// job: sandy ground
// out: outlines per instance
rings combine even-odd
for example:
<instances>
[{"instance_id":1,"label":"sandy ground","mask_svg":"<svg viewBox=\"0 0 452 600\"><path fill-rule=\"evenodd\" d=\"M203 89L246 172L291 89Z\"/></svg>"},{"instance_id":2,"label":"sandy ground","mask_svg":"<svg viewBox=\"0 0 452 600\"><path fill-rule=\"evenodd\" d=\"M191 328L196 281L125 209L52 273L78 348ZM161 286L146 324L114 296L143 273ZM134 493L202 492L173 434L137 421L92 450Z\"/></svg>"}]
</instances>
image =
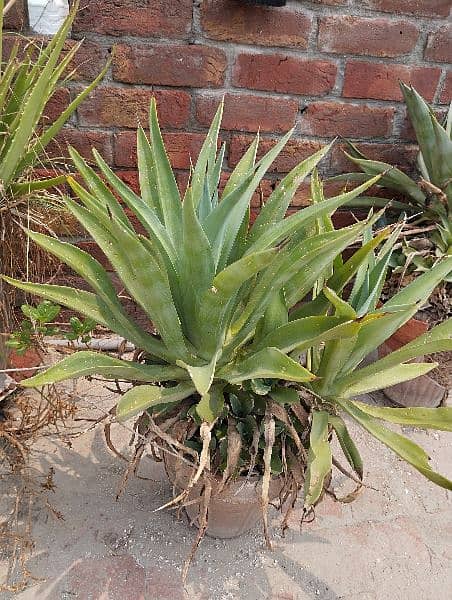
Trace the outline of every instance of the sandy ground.
<instances>
[{"instance_id":1,"label":"sandy ground","mask_svg":"<svg viewBox=\"0 0 452 600\"><path fill-rule=\"evenodd\" d=\"M54 507L63 514L63 519L54 519L44 508L33 511L33 529L36 551L28 567L44 581L15 596L19 600L199 600L297 600L314 599L337 600L450 600L452 585L452 494L429 483L357 427L352 427L365 462L366 480L374 489L367 489L355 503L344 505L327 498L318 509L315 522L299 527L301 507L294 513L288 533L283 539L278 532L279 513L272 511L272 525L275 549L265 550L260 527L238 539L228 540L204 539L192 567L184 589L180 581L181 566L195 536L184 520L178 522L172 512L153 512L170 498L171 491L160 464L144 459L140 473L152 481L133 478L118 503L115 498L125 465L106 448L101 429L97 428L73 440L71 448L58 439L44 439L36 446L33 459L35 466L43 472L54 467L56 488L51 498ZM450 434L404 430L427 449L435 466L452 478L452 438ZM80 390L80 414L99 415L114 403L114 396L98 384L84 383ZM129 432L119 426L114 435L117 445L127 450ZM336 486L347 488L341 478L335 478ZM0 593L1 600L9 600L12 596Z\"/></svg>"}]
</instances>

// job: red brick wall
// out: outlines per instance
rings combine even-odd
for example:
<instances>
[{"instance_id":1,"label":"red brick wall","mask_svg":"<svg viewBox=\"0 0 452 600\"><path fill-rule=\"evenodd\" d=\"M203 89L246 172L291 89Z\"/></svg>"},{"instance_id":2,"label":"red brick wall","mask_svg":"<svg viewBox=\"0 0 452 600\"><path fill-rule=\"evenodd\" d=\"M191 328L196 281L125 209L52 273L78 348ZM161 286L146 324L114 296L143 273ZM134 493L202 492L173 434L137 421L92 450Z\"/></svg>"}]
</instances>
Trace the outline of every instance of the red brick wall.
<instances>
[{"instance_id":1,"label":"red brick wall","mask_svg":"<svg viewBox=\"0 0 452 600\"><path fill-rule=\"evenodd\" d=\"M353 138L372 157L394 162L403 166L410 164L415 154L412 133L406 121L397 80L411 83L441 111L450 100L452 91L452 28L449 17L452 0L288 0L286 8L261 8L236 0L85 0L73 31L74 38L86 38L76 87L100 70L110 48L116 47L112 67L104 83L81 108L60 142L70 141L86 155L93 143L130 183L135 181L134 130L138 122L145 123L150 96L156 95L170 156L181 180L200 146L203 134L221 97L226 97L223 139L228 142L227 167L232 168L254 133L260 128L265 148L292 126L297 127L294 137L273 168L273 178L286 171L336 135ZM338 144L323 165L323 174L333 174L349 168ZM9 27L19 27L20 18L10 18Z\"/></svg>"}]
</instances>

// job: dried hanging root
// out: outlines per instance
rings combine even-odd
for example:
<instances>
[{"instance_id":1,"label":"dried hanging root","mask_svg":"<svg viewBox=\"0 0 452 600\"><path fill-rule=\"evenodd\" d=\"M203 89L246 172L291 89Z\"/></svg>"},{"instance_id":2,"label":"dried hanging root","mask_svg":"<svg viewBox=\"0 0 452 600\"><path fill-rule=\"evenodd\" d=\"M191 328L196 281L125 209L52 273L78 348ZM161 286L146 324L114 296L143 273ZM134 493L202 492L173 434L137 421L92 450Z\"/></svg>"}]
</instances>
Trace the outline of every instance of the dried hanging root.
<instances>
[{"instance_id":1,"label":"dried hanging root","mask_svg":"<svg viewBox=\"0 0 452 600\"><path fill-rule=\"evenodd\" d=\"M242 448L242 439L237 429L235 419L231 417L228 418L227 443L227 463L223 473L222 480L218 488L217 493L219 493L223 490L235 473L238 465Z\"/></svg>"},{"instance_id":2,"label":"dried hanging root","mask_svg":"<svg viewBox=\"0 0 452 600\"><path fill-rule=\"evenodd\" d=\"M289 505L284 516L281 526L283 535L288 527L288 521L293 511L298 497L299 491L302 487L304 482L304 469L302 464L300 458L295 456L290 448L288 448L287 453L289 464L290 477L288 487L290 499Z\"/></svg>"},{"instance_id":3,"label":"dried hanging root","mask_svg":"<svg viewBox=\"0 0 452 600\"><path fill-rule=\"evenodd\" d=\"M202 447L201 454L199 458L199 464L195 474L191 478L184 490L176 497L169 502L155 510L159 511L164 509L184 502L187 497L189 496L190 492L198 482L205 469L210 465L210 461L209 448L211 440L211 431L215 423L210 424L203 422L200 427L200 435L202 442ZM197 455L194 450L189 449L194 453ZM170 437L167 433L166 436Z\"/></svg>"},{"instance_id":4,"label":"dried hanging root","mask_svg":"<svg viewBox=\"0 0 452 600\"><path fill-rule=\"evenodd\" d=\"M269 490L271 477L271 463L272 451L275 441L275 422L270 410L267 406L265 417L264 426L264 435L265 445L263 458L264 464L264 471L262 483L261 504L264 529L264 532L267 548L272 549L272 546L269 534L268 525Z\"/></svg>"},{"instance_id":5,"label":"dried hanging root","mask_svg":"<svg viewBox=\"0 0 452 600\"><path fill-rule=\"evenodd\" d=\"M202 493L199 517L199 522L198 533L183 567L182 575L183 583L186 580L191 563L200 544L206 533L208 524L208 512L212 491L212 485L208 468L203 472L204 488Z\"/></svg>"}]
</instances>

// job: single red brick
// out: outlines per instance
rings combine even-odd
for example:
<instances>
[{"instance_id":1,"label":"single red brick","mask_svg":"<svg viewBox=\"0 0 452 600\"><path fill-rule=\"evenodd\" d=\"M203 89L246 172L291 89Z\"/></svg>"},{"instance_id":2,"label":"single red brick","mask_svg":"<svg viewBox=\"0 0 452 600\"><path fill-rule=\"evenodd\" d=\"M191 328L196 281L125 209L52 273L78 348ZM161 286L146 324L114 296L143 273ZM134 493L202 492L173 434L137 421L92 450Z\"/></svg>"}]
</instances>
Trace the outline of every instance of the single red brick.
<instances>
[{"instance_id":1,"label":"single red brick","mask_svg":"<svg viewBox=\"0 0 452 600\"><path fill-rule=\"evenodd\" d=\"M385 12L398 14L402 13L422 16L439 17L445 17L449 16L451 7L450 0L365 0L361 3L367 7Z\"/></svg>"},{"instance_id":2,"label":"single red brick","mask_svg":"<svg viewBox=\"0 0 452 600\"><path fill-rule=\"evenodd\" d=\"M27 5L26 0L16 0L15 4L12 7L4 17L3 26L5 30L17 31L21 31L27 28L28 24L28 16Z\"/></svg>"},{"instance_id":3,"label":"single red brick","mask_svg":"<svg viewBox=\"0 0 452 600\"><path fill-rule=\"evenodd\" d=\"M89 161L93 161L92 148L96 148L107 163L112 164L113 153L112 150L112 136L111 132L96 130L92 130L70 127L65 127L51 143L47 148L47 153L52 157L68 157L68 146L73 146L83 157Z\"/></svg>"},{"instance_id":4,"label":"single red brick","mask_svg":"<svg viewBox=\"0 0 452 600\"><path fill-rule=\"evenodd\" d=\"M81 125L108 127L136 128L139 123L147 124L151 98L155 96L158 107L160 124L164 127L169 126L181 128L187 124L190 110L190 97L187 92L176 90L159 90L155 91L133 88L99 87L81 105L78 112Z\"/></svg>"},{"instance_id":5,"label":"single red brick","mask_svg":"<svg viewBox=\"0 0 452 600\"><path fill-rule=\"evenodd\" d=\"M205 138L204 134L184 132L163 133L166 150L173 168L178 169L190 169L190 166L196 162L200 150ZM137 167L136 133L128 131L121 131L115 135L115 165L121 167Z\"/></svg>"},{"instance_id":6,"label":"single red brick","mask_svg":"<svg viewBox=\"0 0 452 600\"><path fill-rule=\"evenodd\" d=\"M351 16L330 16L321 19L318 37L318 46L321 51L343 54L355 54L385 57L394 57L403 55L412 51L416 44L419 34L419 30L414 24L401 20L394 20L381 18L377 19L363 18Z\"/></svg>"},{"instance_id":7,"label":"single red brick","mask_svg":"<svg viewBox=\"0 0 452 600\"><path fill-rule=\"evenodd\" d=\"M442 92L440 98L440 103L445 104L449 104L452 100L452 71L448 71L443 86Z\"/></svg>"},{"instance_id":8,"label":"single red brick","mask_svg":"<svg viewBox=\"0 0 452 600\"><path fill-rule=\"evenodd\" d=\"M431 101L435 94L441 72L439 68L431 68L408 66L398 64L374 63L352 60L347 62L342 97L355 98L366 98L384 100L402 100L403 98L399 83L400 81L413 85L424 98Z\"/></svg>"},{"instance_id":9,"label":"single red brick","mask_svg":"<svg viewBox=\"0 0 452 600\"><path fill-rule=\"evenodd\" d=\"M174 0L170 2L163 0L124 0L90 0L90 2L84 3L77 16L73 28L75 32L85 31L117 36L126 35L148 37L175 37L186 38L190 32L193 6L192 0Z\"/></svg>"},{"instance_id":10,"label":"single red brick","mask_svg":"<svg viewBox=\"0 0 452 600\"><path fill-rule=\"evenodd\" d=\"M70 103L71 98L69 89L65 88L58 88L48 101L45 107L42 120L44 125L52 124L61 114L68 106Z\"/></svg>"},{"instance_id":11,"label":"single red brick","mask_svg":"<svg viewBox=\"0 0 452 600\"><path fill-rule=\"evenodd\" d=\"M82 80L92 81L98 76L106 64L109 54L108 50L96 43L88 40L84 40L76 54L73 60L70 64L68 70L72 75L72 79L77 81ZM77 42L73 40L67 40L64 47L63 57Z\"/></svg>"},{"instance_id":12,"label":"single red brick","mask_svg":"<svg viewBox=\"0 0 452 600\"><path fill-rule=\"evenodd\" d=\"M205 87L220 87L224 82L224 77L227 64L227 60L223 51L216 48L198 45L162 45L142 46L118 45L115 49L113 69L113 76L116 80L128 83L151 84L170 86Z\"/></svg>"},{"instance_id":13,"label":"single red brick","mask_svg":"<svg viewBox=\"0 0 452 600\"><path fill-rule=\"evenodd\" d=\"M391 144L383 143L379 144L373 143L357 143L356 146L366 157L370 159L384 162L408 172L413 171L418 150L417 145L407 144ZM335 174L361 170L345 155L344 151L349 153L349 147L345 144L336 144L331 153L331 172Z\"/></svg>"},{"instance_id":14,"label":"single red brick","mask_svg":"<svg viewBox=\"0 0 452 600\"><path fill-rule=\"evenodd\" d=\"M299 163L313 154L325 144L312 140L291 138L277 158L269 168L269 172L287 173ZM231 140L230 146L228 163L231 168L237 164L250 145L254 137L245 135L234 135ZM273 147L278 140L274 138L261 138L257 155L259 159Z\"/></svg>"},{"instance_id":15,"label":"single red brick","mask_svg":"<svg viewBox=\"0 0 452 600\"><path fill-rule=\"evenodd\" d=\"M312 18L298 9L284 8L276 11L271 8L260 6L253 7L229 0L205 0L201 5L201 24L206 37L218 40L238 43L271 46L295 46L302 49L306 49L311 28Z\"/></svg>"},{"instance_id":16,"label":"single red brick","mask_svg":"<svg viewBox=\"0 0 452 600\"><path fill-rule=\"evenodd\" d=\"M429 35L424 55L425 59L440 62L444 62L448 63L452 62L452 25L448 24L443 26L434 33Z\"/></svg>"},{"instance_id":17,"label":"single red brick","mask_svg":"<svg viewBox=\"0 0 452 600\"><path fill-rule=\"evenodd\" d=\"M246 95L238 95L226 94L222 127L227 130L257 131L286 132L294 125L298 109L298 102L294 100ZM218 106L219 97L200 96L197 100L196 107L196 120L203 126L209 126Z\"/></svg>"},{"instance_id":18,"label":"single red brick","mask_svg":"<svg viewBox=\"0 0 452 600\"><path fill-rule=\"evenodd\" d=\"M239 54L234 67L233 76L233 84L239 87L261 90L307 95L324 95L333 89L336 79L337 67L334 62L327 60L312 60L278 54L279 55L255 54Z\"/></svg>"},{"instance_id":19,"label":"single red brick","mask_svg":"<svg viewBox=\"0 0 452 600\"><path fill-rule=\"evenodd\" d=\"M352 104L336 102L314 102L309 105L303 114L301 122L301 131L306 134L330 137L337 135L355 138L384 137L391 134L394 111L393 107L372 107L365 105Z\"/></svg>"},{"instance_id":20,"label":"single red brick","mask_svg":"<svg viewBox=\"0 0 452 600\"><path fill-rule=\"evenodd\" d=\"M136 193L140 196L140 188L138 172L135 168L135 170L116 170L115 172L118 177L125 183Z\"/></svg>"}]
</instances>

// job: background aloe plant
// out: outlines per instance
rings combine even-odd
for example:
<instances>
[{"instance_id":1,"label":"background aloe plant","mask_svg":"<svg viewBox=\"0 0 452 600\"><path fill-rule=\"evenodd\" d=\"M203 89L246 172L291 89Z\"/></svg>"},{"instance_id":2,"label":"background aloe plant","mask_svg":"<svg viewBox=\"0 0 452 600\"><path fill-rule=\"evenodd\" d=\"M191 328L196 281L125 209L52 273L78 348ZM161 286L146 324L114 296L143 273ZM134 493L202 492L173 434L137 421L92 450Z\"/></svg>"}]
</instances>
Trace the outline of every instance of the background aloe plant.
<instances>
[{"instance_id":1,"label":"background aloe plant","mask_svg":"<svg viewBox=\"0 0 452 600\"><path fill-rule=\"evenodd\" d=\"M402 247L405 258L402 264L407 261L420 271L427 271L442 256L452 253L452 103L443 127L439 122L432 110L416 90L401 83L401 87L410 119L414 129L419 147L417 166L419 176L416 181L400 170L384 162L369 160L353 144L349 143L349 158L362 170L364 174L354 173L339 177L361 181L378 173L384 174L378 184L402 196L392 207L405 211L414 231L410 235L410 229L406 229L407 238ZM380 198L372 200L377 203L383 202ZM446 281L452 281L451 277L446 275ZM421 237L423 227L427 232Z\"/></svg>"},{"instance_id":2,"label":"background aloe plant","mask_svg":"<svg viewBox=\"0 0 452 600\"><path fill-rule=\"evenodd\" d=\"M351 400L355 395L411 378L436 366L406 363L417 355L452 348L450 321L429 333L426 338L366 368L357 368L362 359L410 317L452 267L452 258L441 262L379 309L375 309L396 232L388 228L371 237L369 231L380 215L335 231L330 214L378 181L379 175L346 193L326 200L315 167L328 151L327 146L295 167L277 186L252 226L249 221L251 198L263 176L289 138L291 131L256 163L257 136L230 176L220 199L218 188L225 147L216 150L223 106L219 106L182 200L164 148L154 100L150 111L149 138L141 127L137 135L140 196L127 187L93 149L100 176L72 149L71 157L87 187L70 178L69 183L80 201L67 199L65 204L96 241L131 296L144 311L156 329L144 331L125 312L108 275L99 262L80 248L39 233L29 232L31 239L67 264L87 281L92 291L6 279L16 287L76 310L126 338L145 351L132 362L89 351L76 353L24 383L31 387L94 374L135 384L122 397L116 408L116 419L124 420L139 415L139 430L144 436L137 449L137 456L150 441L192 460L196 466L186 490L172 502L183 502L200 477L204 477L204 500L209 494L209 472L221 477L222 486L241 473L262 473L262 501L265 529L270 476L281 472L285 473L285 493L294 501L305 479L305 508L307 512L320 497L333 462L329 442L334 429L359 482L363 474L361 459L340 414L343 410L430 479L450 490L452 483L432 471L422 450L409 440L384 428L374 417L442 429L452 429L452 410L429 411L368 408ZM286 218L286 211L299 184L312 172L312 205ZM146 233L137 234L117 197L136 215ZM345 263L340 253L359 238L364 245ZM355 279L355 286L348 302L342 297L346 286ZM201 535L206 525L207 508L202 504ZM303 366L298 358L303 352L307 357Z\"/></svg>"},{"instance_id":3,"label":"background aloe plant","mask_svg":"<svg viewBox=\"0 0 452 600\"><path fill-rule=\"evenodd\" d=\"M24 46L23 40L16 39L5 62L0 64L0 228L2 239L0 251L1 269L3 273L16 274L27 269L28 261L26 240L22 235L21 226L23 222L37 221L44 211L38 208L50 204L49 189L66 181L65 175L39 180L33 174L33 168L44 165L46 148L59 132L80 104L105 75L106 68L97 79L77 96L53 123L47 127L43 126L42 119L46 106L59 88L64 86L72 74L70 66L82 42L78 42L67 52L62 51L79 5L78 0L73 5L71 13L56 35L46 43L32 40ZM0 309L1 331L6 330L11 314L10 300L2 288ZM4 46L3 15L10 3L5 7L4 0L0 0L0 57Z\"/></svg>"}]
</instances>

